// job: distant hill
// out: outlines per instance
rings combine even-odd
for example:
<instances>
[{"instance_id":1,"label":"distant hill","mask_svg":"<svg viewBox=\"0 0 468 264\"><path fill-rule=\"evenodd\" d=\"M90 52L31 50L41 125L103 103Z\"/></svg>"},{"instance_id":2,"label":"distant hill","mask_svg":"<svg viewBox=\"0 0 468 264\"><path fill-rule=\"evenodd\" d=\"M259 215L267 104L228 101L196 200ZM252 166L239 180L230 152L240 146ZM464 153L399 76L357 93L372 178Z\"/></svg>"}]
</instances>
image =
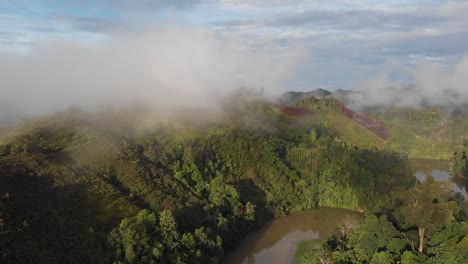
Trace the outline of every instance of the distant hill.
<instances>
[{"instance_id":1,"label":"distant hill","mask_svg":"<svg viewBox=\"0 0 468 264\"><path fill-rule=\"evenodd\" d=\"M289 105L290 106L295 105L305 98L312 97L320 98L323 97L328 97L332 95L332 91L331 93L330 91L320 88L317 89L312 91L303 92L301 91L289 91L284 93L278 98L278 102L285 105Z\"/></svg>"},{"instance_id":2,"label":"distant hill","mask_svg":"<svg viewBox=\"0 0 468 264\"><path fill-rule=\"evenodd\" d=\"M430 107L420 106L413 108L400 108L384 106L369 107L360 112L354 111L348 107L349 97L355 91L347 90L328 91L321 89L308 92L288 92L282 95L278 101L290 106L312 110L312 115L322 116L322 122L333 124L334 129L344 138L351 139L353 143L377 146L406 153L411 157L424 158L441 158L446 159L450 158L453 151L459 149L468 144L468 137L465 132L468 127L468 116L465 111L458 109L454 111L446 107ZM355 122L359 129L348 126L347 122ZM375 141L368 131L382 138ZM338 118L338 114L346 117L347 119ZM337 119L342 121L336 123Z\"/></svg>"}]
</instances>

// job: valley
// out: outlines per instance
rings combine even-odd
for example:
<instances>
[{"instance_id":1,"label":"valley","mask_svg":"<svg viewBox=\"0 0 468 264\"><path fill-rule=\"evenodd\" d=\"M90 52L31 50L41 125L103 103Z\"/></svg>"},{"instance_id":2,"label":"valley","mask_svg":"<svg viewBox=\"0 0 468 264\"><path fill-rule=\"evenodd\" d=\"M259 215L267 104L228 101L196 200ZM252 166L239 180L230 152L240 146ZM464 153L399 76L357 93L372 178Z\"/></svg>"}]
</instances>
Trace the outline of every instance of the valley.
<instances>
[{"instance_id":1,"label":"valley","mask_svg":"<svg viewBox=\"0 0 468 264\"><path fill-rule=\"evenodd\" d=\"M0 264L468 264L468 7L468 0L369 1L263 0L128 0L108 1L0 0Z\"/></svg>"},{"instance_id":2,"label":"valley","mask_svg":"<svg viewBox=\"0 0 468 264\"><path fill-rule=\"evenodd\" d=\"M39 259L46 263L55 263L59 259L69 263L153 263L220 263L252 232L262 232L273 219L294 219L295 213L310 210L351 210L371 215L389 211L398 194L414 185L415 180L409 159L425 157L451 159L451 171L464 171L463 156L453 156L453 151L463 152L462 135L437 132L441 138L435 139L412 124L394 120L389 116L371 112L356 113L335 99L310 97L290 106L269 102L262 99L235 102L222 111L222 118L202 120L159 117L141 107L111 112L62 112L30 120L5 131L0 148L0 173L2 256L4 262ZM341 223L337 216L326 228ZM298 243L307 237L290 238ZM308 229L321 223L317 218ZM447 120L445 126L453 125L452 120ZM460 209L458 219L466 209ZM412 109L413 116L420 113ZM269 243L276 244L272 237Z\"/></svg>"}]
</instances>

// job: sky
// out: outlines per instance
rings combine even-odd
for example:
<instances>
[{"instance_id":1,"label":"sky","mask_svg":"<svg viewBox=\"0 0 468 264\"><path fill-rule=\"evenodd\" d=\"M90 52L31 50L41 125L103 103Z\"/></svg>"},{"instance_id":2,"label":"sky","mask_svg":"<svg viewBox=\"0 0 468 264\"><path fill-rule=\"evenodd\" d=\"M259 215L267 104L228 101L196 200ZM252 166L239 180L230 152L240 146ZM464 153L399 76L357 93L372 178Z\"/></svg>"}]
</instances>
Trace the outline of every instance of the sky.
<instances>
[{"instance_id":1,"label":"sky","mask_svg":"<svg viewBox=\"0 0 468 264\"><path fill-rule=\"evenodd\" d=\"M77 98L87 102L90 96L101 100L112 92L119 98L138 94L142 97L161 97L161 92L145 93L151 87L185 87L166 89L163 94L166 98L190 91L187 99L194 99L203 87L212 93L217 87L234 86L265 87L265 91L308 90L322 88L366 89L371 84L381 86L392 82L409 83L415 80L428 85L439 80L449 80L460 92L468 70L466 57L468 46L468 1L426 0L403 1L399 0L142 0L0 0L0 83L4 100L31 104L39 98L45 102L42 108L60 101L65 105ZM124 83L142 88L129 91L121 87ZM24 87L38 85L36 92ZM95 91L97 87L107 86L112 88ZM373 93L378 97L381 93L376 88ZM116 67L126 61L127 67ZM430 93L437 97L440 91Z\"/></svg>"},{"instance_id":2,"label":"sky","mask_svg":"<svg viewBox=\"0 0 468 264\"><path fill-rule=\"evenodd\" d=\"M91 45L105 42L108 37L118 31L137 31L156 26L173 25L201 28L222 36L243 39L261 52L264 40L275 43L277 52L299 45L307 51L296 69L295 75L288 84L288 88L302 90L319 86L351 88L368 79L393 61L409 66L424 60L440 67L450 68L468 52L468 1L422 0L407 1L395 0L334 0L328 1L306 0L119 0L79 1L57 0L0 0L0 53L26 52L45 42L67 39Z\"/></svg>"}]
</instances>

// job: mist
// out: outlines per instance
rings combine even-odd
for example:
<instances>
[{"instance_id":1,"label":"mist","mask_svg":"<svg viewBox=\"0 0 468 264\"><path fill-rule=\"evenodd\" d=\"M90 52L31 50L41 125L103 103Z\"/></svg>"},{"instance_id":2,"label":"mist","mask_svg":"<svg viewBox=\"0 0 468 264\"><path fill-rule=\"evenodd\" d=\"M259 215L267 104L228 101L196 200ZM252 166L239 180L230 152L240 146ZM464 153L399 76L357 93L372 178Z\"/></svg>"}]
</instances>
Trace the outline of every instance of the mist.
<instances>
[{"instance_id":1,"label":"mist","mask_svg":"<svg viewBox=\"0 0 468 264\"><path fill-rule=\"evenodd\" d=\"M27 54L0 54L0 125L17 121L22 117L34 116L63 110L71 105L76 105L87 111L97 111L111 106L118 107L133 104L144 104L158 109L189 108L216 110L225 101L224 97L240 87L246 87L259 91L263 85L267 96L280 94L286 90L288 81L297 77L297 69L308 57L310 52L299 43L284 48L267 39L255 38L249 39L222 35L214 31L182 26L159 26L140 31L125 32L121 31L111 33L108 37L94 44L87 44L64 40L38 43ZM464 57L453 67L439 67L429 62L422 61L410 66L394 61L383 67L379 74L355 88L349 96L349 106L357 110L369 107L442 107L455 109L468 103L468 57ZM392 79L396 71L402 78ZM403 85L401 79L407 80Z\"/></svg>"},{"instance_id":2,"label":"mist","mask_svg":"<svg viewBox=\"0 0 468 264\"><path fill-rule=\"evenodd\" d=\"M368 107L390 107L409 108L432 107L440 107L450 110L455 110L468 104L468 56L465 56L452 68L437 66L429 62L420 62L411 66L405 66L397 62L388 63L378 75L354 89L358 92L350 94L349 103L352 108L357 109L362 109ZM402 74L406 82L396 81L392 81L392 77L395 73Z\"/></svg>"},{"instance_id":3,"label":"mist","mask_svg":"<svg viewBox=\"0 0 468 264\"><path fill-rule=\"evenodd\" d=\"M85 110L93 111L109 106L122 106L135 103L167 108L179 106L209 108L216 107L222 97L240 87L250 87L257 90L263 85L270 94L278 93L294 72L295 68L306 55L304 49L296 48L280 50L269 40L258 40L254 46L250 40L223 36L207 30L177 26L163 26L136 32L115 32L106 39L92 45L63 40L44 43L40 43L26 54L0 54L0 105L8 105L8 109L13 109L24 116L43 114L62 110L70 105L78 105ZM14 118L4 113L4 120Z\"/></svg>"}]
</instances>

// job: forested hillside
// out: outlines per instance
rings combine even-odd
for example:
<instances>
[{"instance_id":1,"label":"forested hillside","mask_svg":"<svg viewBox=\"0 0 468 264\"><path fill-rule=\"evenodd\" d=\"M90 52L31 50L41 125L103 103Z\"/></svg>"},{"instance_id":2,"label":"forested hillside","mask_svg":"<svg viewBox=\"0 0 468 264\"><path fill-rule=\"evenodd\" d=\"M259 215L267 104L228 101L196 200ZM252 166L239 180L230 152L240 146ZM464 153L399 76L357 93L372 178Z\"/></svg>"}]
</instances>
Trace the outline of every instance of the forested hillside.
<instances>
[{"instance_id":1,"label":"forested hillside","mask_svg":"<svg viewBox=\"0 0 468 264\"><path fill-rule=\"evenodd\" d=\"M13 129L6 130L0 140L0 263L218 263L226 252L238 243L245 235L276 216L319 206L347 208L367 212L379 212L392 203L395 194L414 184L407 157L398 153L372 147L343 136L318 114L290 115L274 105L260 101L251 101L236 109L220 110L223 116L209 120L193 116L163 117L141 108L93 113L70 111L31 120Z\"/></svg>"},{"instance_id":2,"label":"forested hillside","mask_svg":"<svg viewBox=\"0 0 468 264\"><path fill-rule=\"evenodd\" d=\"M341 221L332 238L322 241L306 241L300 244L296 257L296 263L453 263L468 263L468 205L466 198L449 190L447 182L437 182L431 176L424 181L415 180L412 186L394 195L385 206L373 212L368 211L360 218L350 217ZM330 97L322 98L307 98L300 101L295 105L314 110L316 115L320 115L324 124L338 133L340 138L381 149L386 149L407 155L413 158L440 158L450 161L450 173L454 175L453 180L459 186L467 188L468 166L466 135L464 128L468 123L466 115L462 112L456 113L434 108L397 109L393 108L369 109L363 113L358 114L343 108L342 102ZM385 131L387 136L378 138L379 131Z\"/></svg>"},{"instance_id":3,"label":"forested hillside","mask_svg":"<svg viewBox=\"0 0 468 264\"><path fill-rule=\"evenodd\" d=\"M404 264L421 263L468 263L468 206L461 197L454 196L448 189L445 183L436 182L432 177L428 177L424 182L417 182L415 186L403 191L396 197L394 206L375 214L368 214L360 219L353 217L346 218L338 225L333 236L322 244L318 243L303 242L297 256L297 263L400 263Z\"/></svg>"},{"instance_id":4,"label":"forested hillside","mask_svg":"<svg viewBox=\"0 0 468 264\"><path fill-rule=\"evenodd\" d=\"M376 147L405 154L411 158L440 159L449 160L454 151L462 151L464 147L468 146L468 139L465 132L468 127L468 117L464 111L447 108L437 107L428 108L417 106L413 108L400 108L384 106L364 109L360 112L356 112L346 106L346 97L342 93L324 93L321 89L307 93L291 93L295 96L287 93L279 100L304 109L311 110L315 113L316 118L320 117L324 125L338 133L339 137L353 143L370 147ZM319 94L319 97L307 96L309 94Z\"/></svg>"}]
</instances>

